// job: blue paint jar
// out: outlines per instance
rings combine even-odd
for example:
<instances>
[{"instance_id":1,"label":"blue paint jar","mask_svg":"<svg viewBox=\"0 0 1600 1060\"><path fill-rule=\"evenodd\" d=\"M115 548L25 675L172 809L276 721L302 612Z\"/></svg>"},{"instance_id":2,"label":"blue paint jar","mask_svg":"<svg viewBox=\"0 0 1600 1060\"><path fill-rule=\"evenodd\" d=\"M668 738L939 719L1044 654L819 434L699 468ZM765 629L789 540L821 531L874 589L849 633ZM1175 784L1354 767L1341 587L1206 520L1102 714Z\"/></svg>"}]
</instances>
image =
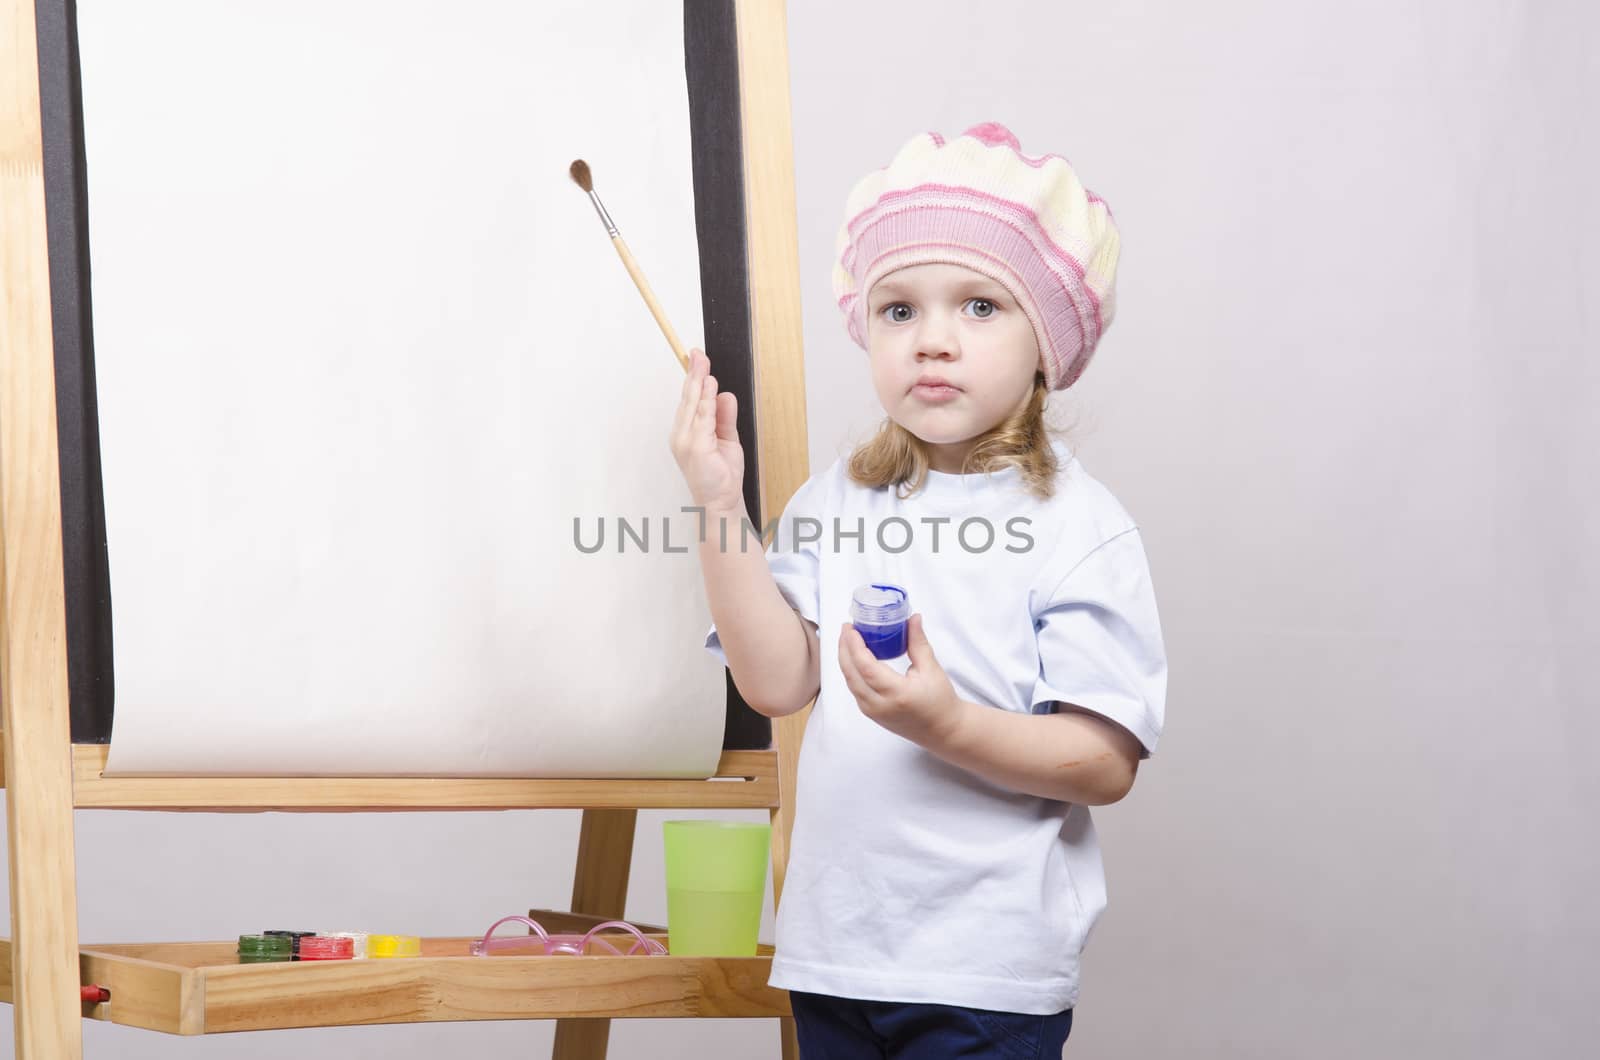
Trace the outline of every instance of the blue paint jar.
<instances>
[{"instance_id":1,"label":"blue paint jar","mask_svg":"<svg viewBox=\"0 0 1600 1060\"><path fill-rule=\"evenodd\" d=\"M875 658L882 660L894 659L907 653L907 623L911 614L907 591L897 585L874 583L859 587L854 591L850 611L851 622Z\"/></svg>"}]
</instances>

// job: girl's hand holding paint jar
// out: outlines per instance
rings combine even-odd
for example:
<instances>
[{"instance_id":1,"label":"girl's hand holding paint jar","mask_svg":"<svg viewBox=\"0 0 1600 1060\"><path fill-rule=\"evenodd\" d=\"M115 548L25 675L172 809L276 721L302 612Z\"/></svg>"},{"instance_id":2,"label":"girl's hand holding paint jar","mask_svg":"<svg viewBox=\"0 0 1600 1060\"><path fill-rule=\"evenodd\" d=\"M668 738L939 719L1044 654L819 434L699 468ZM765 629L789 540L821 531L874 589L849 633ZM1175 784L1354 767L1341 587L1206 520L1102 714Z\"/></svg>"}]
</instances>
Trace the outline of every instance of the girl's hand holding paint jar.
<instances>
[{"instance_id":1,"label":"girl's hand holding paint jar","mask_svg":"<svg viewBox=\"0 0 1600 1060\"><path fill-rule=\"evenodd\" d=\"M852 608L853 623L842 624L837 652L841 672L862 713L885 728L921 746L933 748L946 743L960 726L963 705L946 673L942 669L923 630L921 613L910 614L909 620L894 611L894 603L908 613L909 604L899 587L872 585L858 590ZM910 665L904 676L881 660L908 654ZM888 590L900 593L899 601L887 601L887 592L875 593L871 590Z\"/></svg>"},{"instance_id":2,"label":"girl's hand holding paint jar","mask_svg":"<svg viewBox=\"0 0 1600 1060\"><path fill-rule=\"evenodd\" d=\"M711 514L739 513L743 510L744 455L736 431L737 398L731 393L719 393L716 379L710 375L709 359L696 347L691 352L690 370L686 376L670 439L672 451L688 486L695 504L702 506Z\"/></svg>"}]
</instances>

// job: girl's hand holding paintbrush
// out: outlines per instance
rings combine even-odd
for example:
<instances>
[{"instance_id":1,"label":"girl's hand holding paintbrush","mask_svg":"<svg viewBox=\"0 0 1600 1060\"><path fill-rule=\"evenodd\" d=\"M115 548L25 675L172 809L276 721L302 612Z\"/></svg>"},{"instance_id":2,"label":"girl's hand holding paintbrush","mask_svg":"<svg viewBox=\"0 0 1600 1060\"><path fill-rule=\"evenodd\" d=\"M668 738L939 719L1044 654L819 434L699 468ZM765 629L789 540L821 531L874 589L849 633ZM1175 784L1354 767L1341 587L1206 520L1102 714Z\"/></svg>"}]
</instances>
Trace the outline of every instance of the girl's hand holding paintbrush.
<instances>
[{"instance_id":1,"label":"girl's hand holding paintbrush","mask_svg":"<svg viewBox=\"0 0 1600 1060\"><path fill-rule=\"evenodd\" d=\"M706 508L708 517L737 516L743 513L744 456L735 427L737 400L733 393L719 393L716 379L709 374L709 359L697 348L692 351L689 373L685 380L671 435L671 448L695 503Z\"/></svg>"}]
</instances>

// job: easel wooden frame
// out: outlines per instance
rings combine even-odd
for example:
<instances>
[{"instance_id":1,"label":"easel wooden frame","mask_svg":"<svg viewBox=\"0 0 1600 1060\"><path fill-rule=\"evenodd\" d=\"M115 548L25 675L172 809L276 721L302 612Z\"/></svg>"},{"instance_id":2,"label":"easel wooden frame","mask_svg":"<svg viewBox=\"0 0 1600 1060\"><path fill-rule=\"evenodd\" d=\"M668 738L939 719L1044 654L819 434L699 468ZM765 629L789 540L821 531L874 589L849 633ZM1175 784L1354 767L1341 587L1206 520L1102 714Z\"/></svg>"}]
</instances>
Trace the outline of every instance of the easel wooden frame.
<instances>
[{"instance_id":1,"label":"easel wooden frame","mask_svg":"<svg viewBox=\"0 0 1600 1060\"><path fill-rule=\"evenodd\" d=\"M0 999L13 1002L16 1055L23 1060L80 1060L85 1016L183 1034L293 1026L510 1018L557 1018L556 1058L604 1057L610 1018L624 1016L781 1017L783 1056L798 1057L784 994L765 986L771 950L755 958L466 958L463 939L428 939L422 959L318 966L239 966L226 944L181 943L79 948L77 925L73 808L292 811L583 808L571 912L535 911L548 924L585 925L622 913L637 808L766 807L773 823L772 872L778 898L787 865L796 762L809 708L774 723L771 750L725 752L715 781L105 778L105 747L70 742L59 452L35 10L32 0L0 0L0 70L11 71L0 90L0 278L3 282L0 349L0 673L13 939L0 941ZM737 29L750 323L755 377L760 512L778 512L808 473L784 0L732 0ZM81 981L109 986L109 1004L79 1002Z\"/></svg>"}]
</instances>

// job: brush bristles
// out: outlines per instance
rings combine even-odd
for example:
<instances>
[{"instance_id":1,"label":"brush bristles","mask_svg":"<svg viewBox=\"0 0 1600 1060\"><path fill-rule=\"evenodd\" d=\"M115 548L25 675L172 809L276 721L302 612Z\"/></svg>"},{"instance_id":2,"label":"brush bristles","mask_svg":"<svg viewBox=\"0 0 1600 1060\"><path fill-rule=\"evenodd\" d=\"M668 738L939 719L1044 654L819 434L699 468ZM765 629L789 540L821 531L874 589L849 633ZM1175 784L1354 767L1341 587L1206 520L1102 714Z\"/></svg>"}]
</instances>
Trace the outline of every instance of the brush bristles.
<instances>
[{"instance_id":1,"label":"brush bristles","mask_svg":"<svg viewBox=\"0 0 1600 1060\"><path fill-rule=\"evenodd\" d=\"M569 171L571 177L586 193L594 190L589 166L584 160L579 159L572 162Z\"/></svg>"}]
</instances>

